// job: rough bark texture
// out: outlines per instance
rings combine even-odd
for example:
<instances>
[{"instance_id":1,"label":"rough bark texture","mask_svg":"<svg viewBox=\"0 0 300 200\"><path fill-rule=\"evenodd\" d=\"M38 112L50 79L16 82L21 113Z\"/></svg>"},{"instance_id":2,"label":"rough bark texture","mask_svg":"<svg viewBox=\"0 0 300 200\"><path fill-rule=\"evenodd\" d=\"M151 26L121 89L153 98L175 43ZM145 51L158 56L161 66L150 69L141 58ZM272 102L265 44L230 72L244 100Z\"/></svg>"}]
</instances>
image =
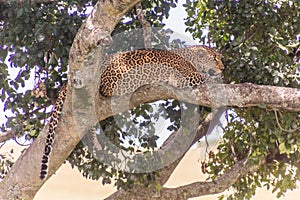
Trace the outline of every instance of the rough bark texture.
<instances>
[{"instance_id":1,"label":"rough bark texture","mask_svg":"<svg viewBox=\"0 0 300 200\"><path fill-rule=\"evenodd\" d=\"M240 178L246 175L248 172L257 170L258 166L247 167L247 160L243 160L238 162L222 175L214 181L204 182L196 182L175 188L162 188L158 196L150 199L162 199L160 200L176 199L181 200L205 195L221 193L227 189L233 184Z\"/></svg>"},{"instance_id":2,"label":"rough bark texture","mask_svg":"<svg viewBox=\"0 0 300 200\"><path fill-rule=\"evenodd\" d=\"M143 10L141 2L135 6L136 10L136 13L139 21L142 26L143 31L144 43L145 48L148 49L152 48L151 41L151 25L145 18L144 13L143 15Z\"/></svg>"},{"instance_id":3,"label":"rough bark texture","mask_svg":"<svg viewBox=\"0 0 300 200\"><path fill-rule=\"evenodd\" d=\"M17 133L17 131L15 130L11 131L7 131L0 134L0 143L1 143L13 138Z\"/></svg>"},{"instance_id":4,"label":"rough bark texture","mask_svg":"<svg viewBox=\"0 0 300 200\"><path fill-rule=\"evenodd\" d=\"M249 83L244 84L218 84L213 87L208 87L204 85L198 88L191 90L178 90L169 86L152 85L152 86L147 85L140 88L132 95L126 95L122 97L118 97L111 99L107 99L100 97L100 99L96 99L96 109L98 118L102 120L119 112L122 112L132 108L142 103L163 99L177 99L181 101L208 107L218 108L227 106L234 107L243 107L264 106L273 109L286 110L294 112L300 112L300 89L294 88L281 87L262 85L257 85Z\"/></svg>"},{"instance_id":5,"label":"rough bark texture","mask_svg":"<svg viewBox=\"0 0 300 200\"><path fill-rule=\"evenodd\" d=\"M86 56L98 45L104 46L111 42L111 33L117 23L125 14L125 13L139 1L137 0L101 0L95 5L94 9L84 24L80 28L75 38L72 46L70 52L69 63L72 70L80 69L85 64L84 60L90 57Z\"/></svg>"},{"instance_id":6,"label":"rough bark texture","mask_svg":"<svg viewBox=\"0 0 300 200\"><path fill-rule=\"evenodd\" d=\"M134 190L129 192L121 191L117 191L105 200L114 200L112 199L125 200L131 199L138 200L147 200L154 199L165 200L176 199L181 200L185 200L189 198L197 197L205 195L221 193L227 189L233 184L240 178L244 176L249 172L255 172L258 168L258 166L254 166L250 167L247 166L247 160L243 160L238 162L217 179L215 181L201 182L196 182L175 188L162 188L158 193L154 190L148 189L143 189L143 192L140 192L142 188L137 188Z\"/></svg>"}]
</instances>

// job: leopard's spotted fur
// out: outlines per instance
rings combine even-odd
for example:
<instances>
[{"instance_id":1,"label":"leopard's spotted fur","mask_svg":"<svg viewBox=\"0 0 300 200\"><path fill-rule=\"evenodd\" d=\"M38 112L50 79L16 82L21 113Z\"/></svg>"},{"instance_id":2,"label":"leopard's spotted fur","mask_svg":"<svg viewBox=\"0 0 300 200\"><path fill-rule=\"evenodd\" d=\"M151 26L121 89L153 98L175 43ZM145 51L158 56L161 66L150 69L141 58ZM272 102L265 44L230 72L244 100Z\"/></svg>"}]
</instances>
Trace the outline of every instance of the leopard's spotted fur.
<instances>
[{"instance_id":1,"label":"leopard's spotted fur","mask_svg":"<svg viewBox=\"0 0 300 200\"><path fill-rule=\"evenodd\" d=\"M182 88L189 86L196 86L203 83L203 77L192 64L178 55L172 52L164 50L134 50L136 51L127 52L119 54L110 58L108 67L101 76L100 83L100 92L105 96L120 96L127 93L133 92L142 85L162 82L166 82L175 87Z\"/></svg>"},{"instance_id":2,"label":"leopard's spotted fur","mask_svg":"<svg viewBox=\"0 0 300 200\"><path fill-rule=\"evenodd\" d=\"M134 92L136 89L145 84L164 82L176 87L183 88L190 86L193 87L204 83L206 74L213 76L219 75L224 68L219 54L213 49L203 46L193 46L188 48L176 49L172 51L162 50L137 50L113 55L107 58L102 64L105 69L100 79L100 86L99 90L101 94L105 96L122 95L128 93ZM58 123L65 97L66 97L67 88L65 85L61 91L55 105L49 125L49 133L47 138L41 165L40 178L43 179L47 176L49 159L56 128Z\"/></svg>"},{"instance_id":3,"label":"leopard's spotted fur","mask_svg":"<svg viewBox=\"0 0 300 200\"><path fill-rule=\"evenodd\" d=\"M192 46L185 48L178 48L171 51L179 55L194 65L198 71L204 75L209 75L209 78L212 78L212 76L216 76L220 75L223 71L224 70L224 66L221 59L221 55L214 49L203 45L194 45L196 46Z\"/></svg>"},{"instance_id":4,"label":"leopard's spotted fur","mask_svg":"<svg viewBox=\"0 0 300 200\"><path fill-rule=\"evenodd\" d=\"M61 114L63 106L64 101L66 97L67 89L67 85L63 85L63 86L60 91L57 101L56 101L54 109L51 115L50 121L49 124L49 131L46 139L46 143L43 154L41 167L40 174L40 178L43 179L46 177L48 170L48 166L50 155L52 149L52 145L54 141L55 135L55 130L57 126L60 114Z\"/></svg>"},{"instance_id":5,"label":"leopard's spotted fur","mask_svg":"<svg viewBox=\"0 0 300 200\"><path fill-rule=\"evenodd\" d=\"M124 94L133 92L142 85L163 82L178 88L184 88L189 86L194 87L213 77L221 74L224 66L221 60L220 54L213 49L205 46L198 46L176 49L172 51L162 50L137 50L118 54L110 57L104 61L104 65L108 66L102 75L100 81L100 93L105 96L120 96Z\"/></svg>"}]
</instances>

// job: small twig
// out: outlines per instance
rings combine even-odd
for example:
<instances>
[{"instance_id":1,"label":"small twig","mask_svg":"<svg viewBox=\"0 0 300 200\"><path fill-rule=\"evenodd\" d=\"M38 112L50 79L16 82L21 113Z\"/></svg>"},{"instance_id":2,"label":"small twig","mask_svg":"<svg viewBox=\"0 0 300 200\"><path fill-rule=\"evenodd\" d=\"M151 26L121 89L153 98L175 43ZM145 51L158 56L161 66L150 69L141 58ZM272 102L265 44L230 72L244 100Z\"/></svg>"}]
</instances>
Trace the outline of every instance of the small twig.
<instances>
[{"instance_id":1,"label":"small twig","mask_svg":"<svg viewBox=\"0 0 300 200\"><path fill-rule=\"evenodd\" d=\"M250 33L252 28L253 30L254 26L251 26L248 31L249 32L245 33L246 37L246 40L250 40L257 34L259 30L262 30L260 28L256 28L256 29L251 35Z\"/></svg>"},{"instance_id":2,"label":"small twig","mask_svg":"<svg viewBox=\"0 0 300 200\"><path fill-rule=\"evenodd\" d=\"M206 146L205 153L209 153L208 150L209 145L207 137L209 136L205 135L205 140Z\"/></svg>"},{"instance_id":3,"label":"small twig","mask_svg":"<svg viewBox=\"0 0 300 200\"><path fill-rule=\"evenodd\" d=\"M234 162L237 162L238 160L237 155L234 148L233 142L230 140L230 146L232 153L231 157L233 158Z\"/></svg>"},{"instance_id":4,"label":"small twig","mask_svg":"<svg viewBox=\"0 0 300 200\"><path fill-rule=\"evenodd\" d=\"M47 101L45 104L40 107L39 107L32 111L25 114L23 120L24 118L24 121L29 119L29 117L33 115L38 113L40 110L45 109L49 106L52 105L51 101Z\"/></svg>"},{"instance_id":5,"label":"small twig","mask_svg":"<svg viewBox=\"0 0 300 200\"><path fill-rule=\"evenodd\" d=\"M0 149L5 145L6 141L4 142L2 142L1 146L0 144Z\"/></svg>"},{"instance_id":6,"label":"small twig","mask_svg":"<svg viewBox=\"0 0 300 200\"><path fill-rule=\"evenodd\" d=\"M295 63L299 62L300 65L300 46L299 46L295 53L295 55L293 59L294 64Z\"/></svg>"},{"instance_id":7,"label":"small twig","mask_svg":"<svg viewBox=\"0 0 300 200\"><path fill-rule=\"evenodd\" d=\"M300 130L300 127L294 128L296 129L289 130L282 128L282 127L279 121L277 113L277 110L273 109L273 110L275 114L276 122L278 126L282 131L290 133L294 133L295 131Z\"/></svg>"}]
</instances>

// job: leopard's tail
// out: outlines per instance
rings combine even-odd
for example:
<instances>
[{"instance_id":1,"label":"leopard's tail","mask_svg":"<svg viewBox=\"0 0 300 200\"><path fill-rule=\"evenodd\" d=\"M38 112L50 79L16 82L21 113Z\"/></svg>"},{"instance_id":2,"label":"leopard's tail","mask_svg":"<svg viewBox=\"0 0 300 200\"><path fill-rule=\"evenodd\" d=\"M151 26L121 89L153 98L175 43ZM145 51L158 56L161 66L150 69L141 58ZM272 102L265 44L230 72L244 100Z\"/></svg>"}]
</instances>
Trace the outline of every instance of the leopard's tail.
<instances>
[{"instance_id":1,"label":"leopard's tail","mask_svg":"<svg viewBox=\"0 0 300 200\"><path fill-rule=\"evenodd\" d=\"M49 161L52 148L52 145L54 141L55 135L55 131L58 125L60 115L61 115L63 104L66 97L67 89L66 83L60 91L57 101L56 101L54 109L51 115L49 126L49 130L48 134L46 138L46 143L43 154L42 159L41 167L40 172L40 179L42 179L46 178L48 171L49 166Z\"/></svg>"}]
</instances>

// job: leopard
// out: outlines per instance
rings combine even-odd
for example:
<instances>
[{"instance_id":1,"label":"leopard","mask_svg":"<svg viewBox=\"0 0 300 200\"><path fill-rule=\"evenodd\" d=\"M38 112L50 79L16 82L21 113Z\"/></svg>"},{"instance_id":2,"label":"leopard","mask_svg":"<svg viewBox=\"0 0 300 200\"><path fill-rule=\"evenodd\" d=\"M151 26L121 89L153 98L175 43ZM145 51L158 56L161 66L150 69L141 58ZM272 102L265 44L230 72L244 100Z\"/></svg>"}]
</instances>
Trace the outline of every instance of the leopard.
<instances>
[{"instance_id":1,"label":"leopard","mask_svg":"<svg viewBox=\"0 0 300 200\"><path fill-rule=\"evenodd\" d=\"M166 83L177 88L196 87L205 82L212 81L214 77L220 77L219 75L223 72L224 66L221 59L221 55L215 50L209 47L202 45L198 45L185 48L178 48L171 51L155 49L144 49L121 53L106 59L103 65L108 67L101 76L100 83L100 93L105 96L119 96L133 92L142 85L156 83Z\"/></svg>"},{"instance_id":2,"label":"leopard","mask_svg":"<svg viewBox=\"0 0 300 200\"><path fill-rule=\"evenodd\" d=\"M149 49L142 49L123 52L107 56L100 65L104 70L99 79L99 93L105 97L120 96L133 92L140 87L146 84L158 83L162 82L177 88L185 88L190 87L194 88L208 81L214 77L219 77L222 73L224 69L220 54L214 49L203 45L197 45L193 46L171 50ZM61 90L50 118L48 134L46 138L46 144L44 148L40 173L40 179L44 179L47 177L49 165L50 156L55 136L55 132L58 125L64 102L67 92L67 87L65 84Z\"/></svg>"}]
</instances>

